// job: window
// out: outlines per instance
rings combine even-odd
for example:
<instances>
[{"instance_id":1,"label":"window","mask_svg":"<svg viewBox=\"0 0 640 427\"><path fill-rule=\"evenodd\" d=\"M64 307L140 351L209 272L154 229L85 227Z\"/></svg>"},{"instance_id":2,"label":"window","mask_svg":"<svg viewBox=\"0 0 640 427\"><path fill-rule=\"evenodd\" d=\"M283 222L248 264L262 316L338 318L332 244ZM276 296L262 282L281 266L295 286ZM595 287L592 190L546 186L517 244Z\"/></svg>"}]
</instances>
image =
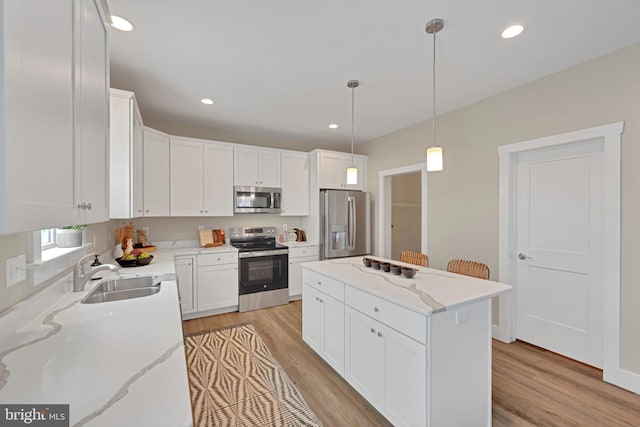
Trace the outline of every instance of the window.
<instances>
[{"instance_id":1,"label":"window","mask_svg":"<svg viewBox=\"0 0 640 427\"><path fill-rule=\"evenodd\" d=\"M55 229L43 229L45 230L41 230L41 250L45 250L50 249L56 247L55 236Z\"/></svg>"}]
</instances>

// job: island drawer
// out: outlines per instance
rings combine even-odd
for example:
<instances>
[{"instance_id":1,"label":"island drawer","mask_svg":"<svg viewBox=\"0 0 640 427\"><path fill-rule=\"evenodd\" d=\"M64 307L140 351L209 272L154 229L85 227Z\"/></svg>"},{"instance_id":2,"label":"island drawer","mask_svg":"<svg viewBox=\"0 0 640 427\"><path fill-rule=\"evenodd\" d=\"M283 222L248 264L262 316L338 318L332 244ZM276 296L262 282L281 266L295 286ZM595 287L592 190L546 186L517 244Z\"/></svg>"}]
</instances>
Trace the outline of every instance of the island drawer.
<instances>
[{"instance_id":1,"label":"island drawer","mask_svg":"<svg viewBox=\"0 0 640 427\"><path fill-rule=\"evenodd\" d=\"M319 255L319 251L318 246L308 246L304 247L289 247L289 258L308 257L312 257L312 256L316 257Z\"/></svg>"},{"instance_id":2,"label":"island drawer","mask_svg":"<svg viewBox=\"0 0 640 427\"><path fill-rule=\"evenodd\" d=\"M198 255L198 266L207 266L214 265L231 264L238 263L238 256L237 252L220 252L222 253L210 254L206 254Z\"/></svg>"},{"instance_id":3,"label":"island drawer","mask_svg":"<svg viewBox=\"0 0 640 427\"><path fill-rule=\"evenodd\" d=\"M427 324L425 316L391 302L347 285L345 288L345 304L382 323L415 340L426 345L427 332L426 331Z\"/></svg>"},{"instance_id":4,"label":"island drawer","mask_svg":"<svg viewBox=\"0 0 640 427\"><path fill-rule=\"evenodd\" d=\"M303 268L303 282L308 285L342 302L344 301L344 291L345 287L343 283L310 270L306 268Z\"/></svg>"}]
</instances>

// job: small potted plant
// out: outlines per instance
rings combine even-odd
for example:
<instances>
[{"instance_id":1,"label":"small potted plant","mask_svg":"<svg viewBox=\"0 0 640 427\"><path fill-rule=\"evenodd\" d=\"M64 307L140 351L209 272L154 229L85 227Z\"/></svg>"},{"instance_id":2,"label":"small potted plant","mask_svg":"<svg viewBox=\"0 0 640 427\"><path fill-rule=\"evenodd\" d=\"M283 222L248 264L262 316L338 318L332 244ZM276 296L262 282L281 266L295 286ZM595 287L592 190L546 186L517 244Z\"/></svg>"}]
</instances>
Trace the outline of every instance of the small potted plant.
<instances>
[{"instance_id":1,"label":"small potted plant","mask_svg":"<svg viewBox=\"0 0 640 427\"><path fill-rule=\"evenodd\" d=\"M62 248L69 248L78 247L82 246L83 240L83 231L86 225L73 225L71 226L67 226L56 229L56 246Z\"/></svg>"}]
</instances>

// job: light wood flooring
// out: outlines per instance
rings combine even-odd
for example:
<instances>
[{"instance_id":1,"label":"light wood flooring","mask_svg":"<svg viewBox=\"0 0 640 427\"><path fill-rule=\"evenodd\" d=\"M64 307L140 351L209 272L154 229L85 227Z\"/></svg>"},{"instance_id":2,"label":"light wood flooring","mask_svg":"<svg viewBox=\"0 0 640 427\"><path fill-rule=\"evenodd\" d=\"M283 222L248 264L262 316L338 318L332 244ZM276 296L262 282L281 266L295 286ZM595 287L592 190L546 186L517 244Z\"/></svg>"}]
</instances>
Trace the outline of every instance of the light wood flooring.
<instances>
[{"instance_id":1,"label":"light wood flooring","mask_svg":"<svg viewBox=\"0 0 640 427\"><path fill-rule=\"evenodd\" d=\"M493 427L510 426L640 426L640 396L603 382L601 371L520 341L506 344L493 340ZM285 371L301 392L314 412L327 427L342 426L389 426L388 422L301 340L302 321L301 302L296 301L287 305L244 313L231 313L190 320L183 322L184 334L212 329L244 322L251 322Z\"/></svg>"}]
</instances>

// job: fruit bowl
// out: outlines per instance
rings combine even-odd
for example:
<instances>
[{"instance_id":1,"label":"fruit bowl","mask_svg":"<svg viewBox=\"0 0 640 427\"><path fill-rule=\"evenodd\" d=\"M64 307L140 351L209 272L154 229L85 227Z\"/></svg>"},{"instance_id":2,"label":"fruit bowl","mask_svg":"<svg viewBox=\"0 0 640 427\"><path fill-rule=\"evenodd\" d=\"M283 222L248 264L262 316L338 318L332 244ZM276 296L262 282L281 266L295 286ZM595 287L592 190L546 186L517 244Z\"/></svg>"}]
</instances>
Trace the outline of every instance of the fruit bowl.
<instances>
[{"instance_id":1,"label":"fruit bowl","mask_svg":"<svg viewBox=\"0 0 640 427\"><path fill-rule=\"evenodd\" d=\"M146 258L141 258L139 256L136 260L136 265L138 266L142 266L147 265L151 263L153 259L153 256L150 255L150 256Z\"/></svg>"},{"instance_id":2,"label":"fruit bowl","mask_svg":"<svg viewBox=\"0 0 640 427\"><path fill-rule=\"evenodd\" d=\"M121 267L125 267L125 268L141 266L147 265L151 263L153 259L153 256L148 256L150 257L144 258L127 259L123 260L121 256L121 258L116 258L115 260Z\"/></svg>"},{"instance_id":3,"label":"fruit bowl","mask_svg":"<svg viewBox=\"0 0 640 427\"><path fill-rule=\"evenodd\" d=\"M120 258L115 258L115 261L122 267L133 267L137 266L137 259L127 259L123 260L122 257Z\"/></svg>"}]
</instances>

